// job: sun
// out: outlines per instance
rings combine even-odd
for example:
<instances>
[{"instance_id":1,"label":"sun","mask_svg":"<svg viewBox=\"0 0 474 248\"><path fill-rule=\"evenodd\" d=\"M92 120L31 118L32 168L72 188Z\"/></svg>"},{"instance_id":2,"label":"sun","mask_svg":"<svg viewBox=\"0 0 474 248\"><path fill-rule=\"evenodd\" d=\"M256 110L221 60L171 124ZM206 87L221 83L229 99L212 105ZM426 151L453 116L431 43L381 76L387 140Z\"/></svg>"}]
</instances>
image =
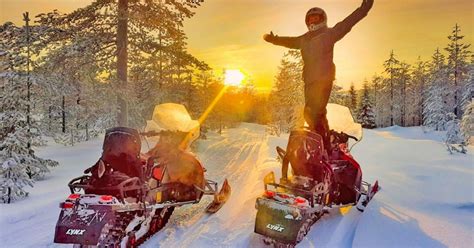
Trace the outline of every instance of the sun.
<instances>
[{"instance_id":1,"label":"sun","mask_svg":"<svg viewBox=\"0 0 474 248\"><path fill-rule=\"evenodd\" d=\"M242 82L245 77L245 76L240 70L236 69L226 69L225 72L224 76L225 76L224 84L230 86L237 86L241 85Z\"/></svg>"}]
</instances>

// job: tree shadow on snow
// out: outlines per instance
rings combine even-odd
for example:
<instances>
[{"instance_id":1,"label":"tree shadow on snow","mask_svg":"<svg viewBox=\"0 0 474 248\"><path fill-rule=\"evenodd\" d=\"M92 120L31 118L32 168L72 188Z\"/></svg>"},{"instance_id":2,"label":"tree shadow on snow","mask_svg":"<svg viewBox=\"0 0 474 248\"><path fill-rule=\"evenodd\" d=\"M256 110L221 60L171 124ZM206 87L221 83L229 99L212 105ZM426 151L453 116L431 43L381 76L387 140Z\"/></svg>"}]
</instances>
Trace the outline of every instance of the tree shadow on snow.
<instances>
[{"instance_id":1,"label":"tree shadow on snow","mask_svg":"<svg viewBox=\"0 0 474 248\"><path fill-rule=\"evenodd\" d=\"M374 199L369 205L359 222L353 242L353 247L438 247L447 247L447 246L425 233L421 228L417 220L385 204Z\"/></svg>"}]
</instances>

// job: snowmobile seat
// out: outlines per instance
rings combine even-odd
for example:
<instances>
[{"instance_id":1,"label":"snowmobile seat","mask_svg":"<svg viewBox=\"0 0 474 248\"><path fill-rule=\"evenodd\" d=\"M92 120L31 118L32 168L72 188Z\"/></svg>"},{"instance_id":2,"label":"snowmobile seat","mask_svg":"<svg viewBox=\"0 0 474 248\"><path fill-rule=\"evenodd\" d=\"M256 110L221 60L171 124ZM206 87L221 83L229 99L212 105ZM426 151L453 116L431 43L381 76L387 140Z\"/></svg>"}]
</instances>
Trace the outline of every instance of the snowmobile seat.
<instances>
[{"instance_id":1,"label":"snowmobile seat","mask_svg":"<svg viewBox=\"0 0 474 248\"><path fill-rule=\"evenodd\" d=\"M324 169L325 165L324 162L327 158L326 152L324 149L323 140L320 134L304 129L299 130L295 130L290 133L289 139L284 160L291 164L294 175L299 176L309 177L319 182L323 180L324 174Z\"/></svg>"}]
</instances>

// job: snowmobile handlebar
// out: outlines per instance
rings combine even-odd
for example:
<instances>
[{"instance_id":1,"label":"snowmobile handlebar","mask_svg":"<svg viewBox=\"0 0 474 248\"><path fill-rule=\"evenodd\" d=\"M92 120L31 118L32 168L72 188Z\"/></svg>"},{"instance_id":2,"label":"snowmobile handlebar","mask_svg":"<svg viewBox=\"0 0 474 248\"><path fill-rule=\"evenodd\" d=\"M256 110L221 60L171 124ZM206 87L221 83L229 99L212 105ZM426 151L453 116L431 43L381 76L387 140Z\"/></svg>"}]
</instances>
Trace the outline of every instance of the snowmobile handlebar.
<instances>
[{"instance_id":1,"label":"snowmobile handlebar","mask_svg":"<svg viewBox=\"0 0 474 248\"><path fill-rule=\"evenodd\" d=\"M359 141L356 137L349 135L346 134L348 138L350 138L356 141Z\"/></svg>"},{"instance_id":2,"label":"snowmobile handlebar","mask_svg":"<svg viewBox=\"0 0 474 248\"><path fill-rule=\"evenodd\" d=\"M339 143L345 143L347 142L349 138L354 140L356 141L360 141L354 136L350 135L343 132L339 132L332 130L330 131L330 135L334 136L336 138L336 142Z\"/></svg>"}]
</instances>

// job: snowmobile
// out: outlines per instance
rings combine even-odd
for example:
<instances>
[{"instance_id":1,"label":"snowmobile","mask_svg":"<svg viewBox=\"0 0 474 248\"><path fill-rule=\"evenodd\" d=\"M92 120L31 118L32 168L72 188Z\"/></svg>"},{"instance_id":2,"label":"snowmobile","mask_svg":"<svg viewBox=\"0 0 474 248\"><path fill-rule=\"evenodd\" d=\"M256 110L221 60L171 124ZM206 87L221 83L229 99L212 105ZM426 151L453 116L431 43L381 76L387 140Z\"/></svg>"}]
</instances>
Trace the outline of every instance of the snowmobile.
<instances>
[{"instance_id":1,"label":"snowmobile","mask_svg":"<svg viewBox=\"0 0 474 248\"><path fill-rule=\"evenodd\" d=\"M377 180L373 185L362 180L362 173L359 165L350 154L349 138L357 142L361 139L338 130L350 130L361 135L362 129L359 124L355 124L348 108L338 105L332 104L328 105L328 119L331 127L342 127L342 128L330 131L331 145L330 149L325 149L321 135L306 128L291 131L286 151L280 147L276 148L278 156L282 163L282 177L277 184L274 172L271 172L264 177L264 194L256 199L256 206L257 212L254 232L262 236L265 244L277 247L293 247L301 241L309 231L313 224L332 208L338 208L356 205L357 209L362 212L379 189ZM289 164L293 173L292 177L287 176ZM344 121L343 125L332 124L331 121ZM330 118L330 113L333 113L333 118ZM342 119L340 115L345 115Z\"/></svg>"},{"instance_id":2,"label":"snowmobile","mask_svg":"<svg viewBox=\"0 0 474 248\"><path fill-rule=\"evenodd\" d=\"M163 228L167 223L175 208L183 205L199 203L204 194L214 196L214 201L205 209L209 213L215 213L227 200L230 195L231 189L226 179L219 192L216 181L204 179L204 187L185 185L178 182L167 182L163 179L167 169L167 164L159 163L158 158L152 157L145 158L140 152L141 148L140 133L134 129L121 127L107 129L104 140L102 156L96 164L84 172L91 174L72 179L68 185L71 193L64 202L60 203L60 214L56 225L54 243L72 244L76 247L137 247L148 238Z\"/></svg>"}]
</instances>

